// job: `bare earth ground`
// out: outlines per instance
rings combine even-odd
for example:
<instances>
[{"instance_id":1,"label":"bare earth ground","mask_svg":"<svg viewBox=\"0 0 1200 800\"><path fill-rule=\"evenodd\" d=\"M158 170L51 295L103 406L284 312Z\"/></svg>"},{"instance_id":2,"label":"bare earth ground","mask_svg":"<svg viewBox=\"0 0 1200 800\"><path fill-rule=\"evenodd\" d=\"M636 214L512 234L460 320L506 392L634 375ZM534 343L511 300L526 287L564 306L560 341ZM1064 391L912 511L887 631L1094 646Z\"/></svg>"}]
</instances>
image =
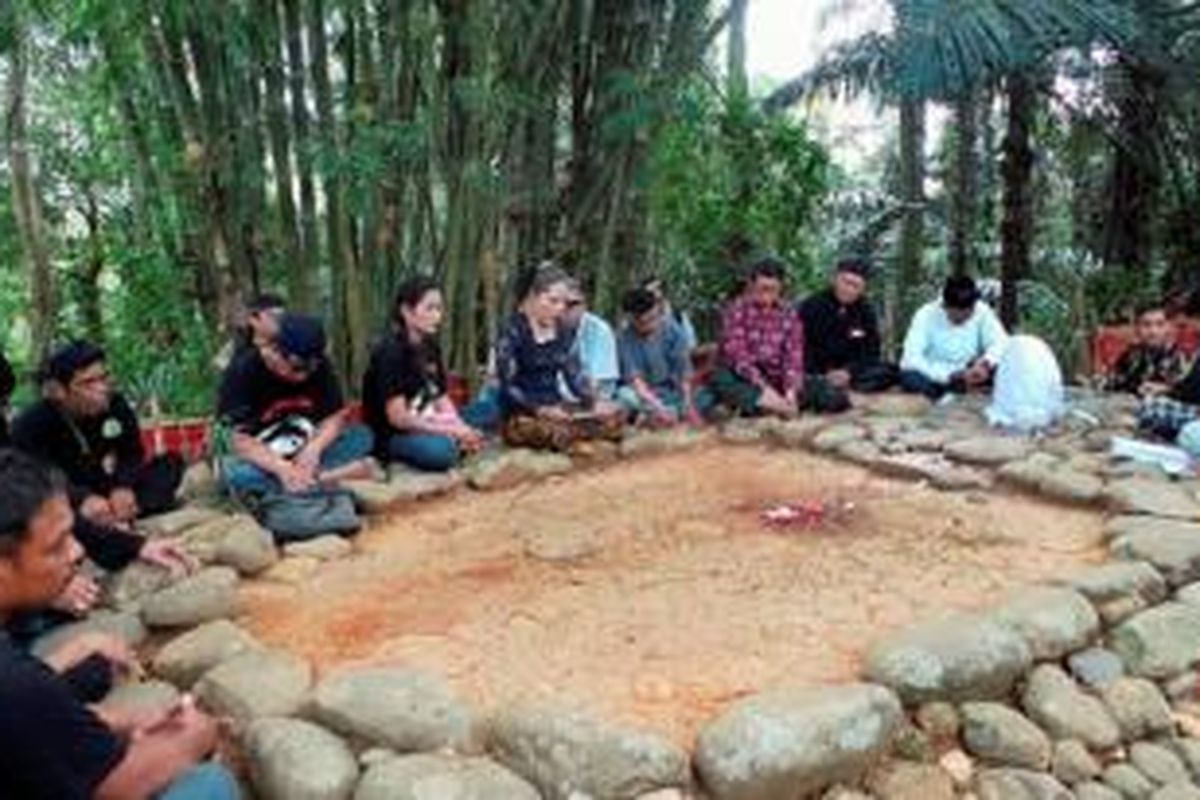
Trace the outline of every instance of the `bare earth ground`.
<instances>
[{"instance_id":1,"label":"bare earth ground","mask_svg":"<svg viewBox=\"0 0 1200 800\"><path fill-rule=\"evenodd\" d=\"M861 469L794 452L716 447L700 451L644 459L543 484L494 493L459 492L376 524L359 538L359 553L347 560L324 565L315 578L298 587L260 584L246 592L250 628L265 641L312 659L322 671L346 663L389 663L427 669L446 676L462 695L482 708L521 697L550 696L616 720L645 725L689 744L699 724L735 698L768 687L830 683L854 679L865 647L890 629L947 611L983 606L1013 587L1101 561L1101 517L1006 494L947 495L913 484L874 477ZM763 527L757 510L775 501L854 499L855 508L814 531ZM543 562L527 554L523 536L555 536L574 529L598 540L599 552L571 564Z\"/></svg>"}]
</instances>

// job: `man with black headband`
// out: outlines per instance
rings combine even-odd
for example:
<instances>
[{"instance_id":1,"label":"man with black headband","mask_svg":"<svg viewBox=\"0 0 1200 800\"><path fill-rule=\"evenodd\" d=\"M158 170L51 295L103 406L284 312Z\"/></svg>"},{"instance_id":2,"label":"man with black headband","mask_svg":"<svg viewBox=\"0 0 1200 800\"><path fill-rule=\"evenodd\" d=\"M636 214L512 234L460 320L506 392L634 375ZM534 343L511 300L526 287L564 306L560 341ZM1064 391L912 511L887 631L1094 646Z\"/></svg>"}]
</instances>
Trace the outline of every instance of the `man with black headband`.
<instances>
[{"instance_id":1,"label":"man with black headband","mask_svg":"<svg viewBox=\"0 0 1200 800\"><path fill-rule=\"evenodd\" d=\"M69 479L72 496L82 517L104 525L128 526L140 517L173 509L184 466L177 456L167 455L148 460L141 441L139 421L130 405L114 386L107 368L105 350L91 343L77 340L58 349L45 360L38 378L43 398L20 414L14 422L12 436L15 446L61 469Z\"/></svg>"},{"instance_id":2,"label":"man with black headband","mask_svg":"<svg viewBox=\"0 0 1200 800\"><path fill-rule=\"evenodd\" d=\"M848 258L838 261L829 287L807 298L800 306L800 314L804 325L806 370L810 383L823 382L837 389L873 392L886 390L897 381L896 366L882 362L881 341L877 316L866 296L871 268L869 262L860 258Z\"/></svg>"},{"instance_id":3,"label":"man with black headband","mask_svg":"<svg viewBox=\"0 0 1200 800\"><path fill-rule=\"evenodd\" d=\"M342 393L326 354L326 337L319 319L289 312L281 317L277 337L239 354L226 371L220 389L217 415L221 424L231 429L231 456L222 465L226 485L236 493L256 495L306 491L349 479L373 477L376 467L371 459L374 438L364 425L348 425Z\"/></svg>"},{"instance_id":4,"label":"man with black headband","mask_svg":"<svg viewBox=\"0 0 1200 800\"><path fill-rule=\"evenodd\" d=\"M994 310L982 301L975 280L966 276L955 276L946 280L940 300L928 303L915 313L904 343L900 380L904 390L923 394L935 400L950 392L963 393L989 387L1009 337Z\"/></svg>"}]
</instances>

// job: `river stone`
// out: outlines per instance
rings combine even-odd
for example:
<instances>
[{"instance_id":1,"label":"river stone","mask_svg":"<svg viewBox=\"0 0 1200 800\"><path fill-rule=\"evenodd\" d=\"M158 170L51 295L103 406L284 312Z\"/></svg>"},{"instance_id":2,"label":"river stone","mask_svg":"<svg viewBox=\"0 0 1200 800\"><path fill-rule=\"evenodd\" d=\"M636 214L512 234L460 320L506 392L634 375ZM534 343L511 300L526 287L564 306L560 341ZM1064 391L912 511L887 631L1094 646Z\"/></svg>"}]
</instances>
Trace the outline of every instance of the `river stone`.
<instances>
[{"instance_id":1,"label":"river stone","mask_svg":"<svg viewBox=\"0 0 1200 800\"><path fill-rule=\"evenodd\" d=\"M148 633L139 616L130 612L99 609L90 613L86 618L54 628L48 633L35 640L30 650L39 657L55 652L67 642L81 635L95 633L113 636L127 644L131 649L135 649L145 642Z\"/></svg>"},{"instance_id":2,"label":"river stone","mask_svg":"<svg viewBox=\"0 0 1200 800\"><path fill-rule=\"evenodd\" d=\"M805 416L797 419L782 421L775 425L772 431L772 437L779 445L790 448L805 448L811 445L812 439L821 431L830 425L829 419L821 416Z\"/></svg>"},{"instance_id":3,"label":"river stone","mask_svg":"<svg viewBox=\"0 0 1200 800\"><path fill-rule=\"evenodd\" d=\"M1115 789L1105 784L1094 781L1089 781L1073 787L1075 796L1077 800L1123 800L1123 796Z\"/></svg>"},{"instance_id":4,"label":"river stone","mask_svg":"<svg viewBox=\"0 0 1200 800\"><path fill-rule=\"evenodd\" d=\"M1200 503L1193 492L1178 484L1161 479L1136 476L1113 481L1107 491L1110 507L1117 512L1192 520L1200 520Z\"/></svg>"},{"instance_id":5,"label":"river stone","mask_svg":"<svg viewBox=\"0 0 1200 800\"><path fill-rule=\"evenodd\" d=\"M1191 775L1181 759L1173 752L1163 746L1149 742L1136 742L1129 748L1129 760L1140 772L1157 784L1164 785L1191 781Z\"/></svg>"},{"instance_id":6,"label":"river stone","mask_svg":"<svg viewBox=\"0 0 1200 800\"><path fill-rule=\"evenodd\" d=\"M417 501L442 495L461 487L465 481L461 472L454 470L442 472L427 472L415 469L401 463L395 463L388 468L388 485L395 488L403 501Z\"/></svg>"},{"instance_id":7,"label":"river stone","mask_svg":"<svg viewBox=\"0 0 1200 800\"><path fill-rule=\"evenodd\" d=\"M1119 763L1108 766L1102 773L1102 781L1109 786L1119 792L1121 796L1130 800L1142 800L1150 797L1155 788L1154 784L1138 770L1128 763Z\"/></svg>"},{"instance_id":8,"label":"river stone","mask_svg":"<svg viewBox=\"0 0 1200 800\"><path fill-rule=\"evenodd\" d=\"M852 423L841 423L826 428L813 437L811 444L813 448L821 452L836 452L846 445L864 438L867 432L860 426Z\"/></svg>"},{"instance_id":9,"label":"river stone","mask_svg":"<svg viewBox=\"0 0 1200 800\"><path fill-rule=\"evenodd\" d=\"M101 604L120 610L138 611L144 598L170 585L173 580L168 570L162 567L135 560L123 569L104 578L102 582L104 591Z\"/></svg>"},{"instance_id":10,"label":"river stone","mask_svg":"<svg viewBox=\"0 0 1200 800\"><path fill-rule=\"evenodd\" d=\"M1055 778L1068 785L1074 785L1092 780L1100 775L1102 767L1082 743L1077 740L1063 740L1055 743L1052 759L1052 770Z\"/></svg>"},{"instance_id":11,"label":"river stone","mask_svg":"<svg viewBox=\"0 0 1200 800\"><path fill-rule=\"evenodd\" d=\"M1179 782L1160 788L1151 796L1151 800L1200 800L1200 788L1198 788L1190 782Z\"/></svg>"},{"instance_id":12,"label":"river stone","mask_svg":"<svg viewBox=\"0 0 1200 800\"><path fill-rule=\"evenodd\" d=\"M264 717L251 723L244 738L244 746L254 786L263 800L346 800L351 797L359 776L358 764L347 745L335 735L320 727L304 720L279 717Z\"/></svg>"},{"instance_id":13,"label":"river stone","mask_svg":"<svg viewBox=\"0 0 1200 800\"><path fill-rule=\"evenodd\" d=\"M962 739L968 752L988 762L999 765L1025 768L1037 771L1044 771L1049 767L1051 758L1051 742L1044 732L1021 714L1000 703L966 703L961 708L963 724Z\"/></svg>"},{"instance_id":14,"label":"river stone","mask_svg":"<svg viewBox=\"0 0 1200 800\"><path fill-rule=\"evenodd\" d=\"M440 677L398 668L372 667L340 671L321 680L313 694L309 715L316 721L350 738L390 748L401 753L431 751L446 747L463 749L471 744L474 724L470 710L454 697L446 683Z\"/></svg>"},{"instance_id":15,"label":"river stone","mask_svg":"<svg viewBox=\"0 0 1200 800\"><path fill-rule=\"evenodd\" d=\"M1099 633L1100 621L1095 609L1082 594L1071 589L1054 587L1028 587L1010 595L995 613L996 619L1014 628L1024 638L1035 660L1059 660L1068 654L1087 646Z\"/></svg>"},{"instance_id":16,"label":"river stone","mask_svg":"<svg viewBox=\"0 0 1200 800\"><path fill-rule=\"evenodd\" d=\"M690 449L711 441L711 436L705 432L688 427L680 426L668 429L653 431L637 431L625 437L619 445L619 452L622 457L637 457L676 452Z\"/></svg>"},{"instance_id":17,"label":"river stone","mask_svg":"<svg viewBox=\"0 0 1200 800\"><path fill-rule=\"evenodd\" d=\"M217 713L229 716L240 722L271 716L290 716L300 712L312 682L312 671L309 664L285 652L266 650L253 650L224 661L206 673L196 685L196 694L210 708Z\"/></svg>"},{"instance_id":18,"label":"river stone","mask_svg":"<svg viewBox=\"0 0 1200 800\"><path fill-rule=\"evenodd\" d=\"M236 612L238 579L236 571L227 567L209 567L143 599L141 613L146 624L153 627L190 627L214 620L233 616Z\"/></svg>"},{"instance_id":19,"label":"river stone","mask_svg":"<svg viewBox=\"0 0 1200 800\"><path fill-rule=\"evenodd\" d=\"M997 477L1003 482L1029 490L1039 490L1043 481L1057 469L1062 469L1061 459L1043 452L1035 452L1026 458L1006 463L997 470Z\"/></svg>"},{"instance_id":20,"label":"river stone","mask_svg":"<svg viewBox=\"0 0 1200 800\"><path fill-rule=\"evenodd\" d=\"M1185 671L1200 661L1200 608L1176 602L1168 602L1137 614L1111 631L1109 635L1109 647L1119 655L1132 675L1156 679L1166 679Z\"/></svg>"},{"instance_id":21,"label":"river stone","mask_svg":"<svg viewBox=\"0 0 1200 800\"><path fill-rule=\"evenodd\" d=\"M853 779L884 754L902 719L901 705L893 693L880 686L862 684L803 689L777 690L738 701L700 731L694 760L704 785L715 800L789 800L815 792L840 781Z\"/></svg>"},{"instance_id":22,"label":"river stone","mask_svg":"<svg viewBox=\"0 0 1200 800\"><path fill-rule=\"evenodd\" d=\"M162 681L149 680L126 683L113 689L103 700L104 708L149 715L156 714L177 705L181 697L180 691L170 684Z\"/></svg>"},{"instance_id":23,"label":"river stone","mask_svg":"<svg viewBox=\"0 0 1200 800\"><path fill-rule=\"evenodd\" d=\"M1051 470L1037 481L1037 490L1045 496L1066 502L1084 504L1096 503L1104 497L1105 487L1104 481L1096 475L1074 469Z\"/></svg>"},{"instance_id":24,"label":"river stone","mask_svg":"<svg viewBox=\"0 0 1200 800\"><path fill-rule=\"evenodd\" d=\"M906 628L872 647L866 658L866 674L871 680L893 688L906 703L915 704L935 700L961 701L998 699L1006 696L1032 663L1032 655L1023 638L1013 629L987 617L958 615Z\"/></svg>"},{"instance_id":25,"label":"river stone","mask_svg":"<svg viewBox=\"0 0 1200 800\"><path fill-rule=\"evenodd\" d=\"M188 530L226 517L223 512L197 505L189 505L177 510L141 519L137 523L137 529L152 537L173 537L178 536Z\"/></svg>"},{"instance_id":26,"label":"river stone","mask_svg":"<svg viewBox=\"0 0 1200 800\"><path fill-rule=\"evenodd\" d=\"M466 479L472 487L482 490L499 490L513 487L524 483L570 472L572 465L571 458L561 454L542 452L521 448L511 448L487 454L471 461L466 469Z\"/></svg>"},{"instance_id":27,"label":"river stone","mask_svg":"<svg viewBox=\"0 0 1200 800\"><path fill-rule=\"evenodd\" d=\"M1193 778L1200 779L1200 739L1181 736L1170 740L1171 746L1188 768Z\"/></svg>"},{"instance_id":28,"label":"river stone","mask_svg":"<svg viewBox=\"0 0 1200 800\"><path fill-rule=\"evenodd\" d=\"M309 540L289 543L284 546L285 555L291 557L299 557L315 559L319 561L329 561L341 559L347 557L353 553L354 547L349 539L336 535L325 535Z\"/></svg>"},{"instance_id":29,"label":"river stone","mask_svg":"<svg viewBox=\"0 0 1200 800\"><path fill-rule=\"evenodd\" d=\"M940 744L957 742L961 729L961 716L953 704L942 702L933 702L922 705L915 714L915 721L919 728L926 732L933 741Z\"/></svg>"},{"instance_id":30,"label":"river stone","mask_svg":"<svg viewBox=\"0 0 1200 800\"><path fill-rule=\"evenodd\" d=\"M1116 654L1109 650L1099 647L1094 647L1073 654L1067 659L1068 667L1073 677L1086 686L1095 689L1105 686L1124 676L1124 664Z\"/></svg>"},{"instance_id":31,"label":"river stone","mask_svg":"<svg viewBox=\"0 0 1200 800\"><path fill-rule=\"evenodd\" d=\"M1077 738L1090 748L1105 750L1117 745L1120 740L1120 730L1105 706L1100 700L1083 692L1067 673L1057 666L1045 664L1036 668L1030 676L1022 697L1022 705L1027 714L1054 738Z\"/></svg>"},{"instance_id":32,"label":"river stone","mask_svg":"<svg viewBox=\"0 0 1200 800\"><path fill-rule=\"evenodd\" d=\"M1153 566L1145 562L1133 561L1125 563L1111 563L1096 567L1077 574L1063 582L1081 593L1091 601L1106 624L1113 625L1142 610L1158 604L1168 597L1168 589L1165 579Z\"/></svg>"},{"instance_id":33,"label":"river stone","mask_svg":"<svg viewBox=\"0 0 1200 800\"><path fill-rule=\"evenodd\" d=\"M241 628L227 620L218 620L203 625L174 638L159 650L154 658L152 666L154 673L182 688L190 688L206 672L221 663L245 652L262 648L261 644Z\"/></svg>"},{"instance_id":34,"label":"river stone","mask_svg":"<svg viewBox=\"0 0 1200 800\"><path fill-rule=\"evenodd\" d=\"M1117 557L1129 560L1141 560L1149 563L1159 570L1172 586L1180 586L1200 578L1200 524L1167 519L1143 518L1139 521L1126 521L1130 518L1122 518L1108 526L1108 532L1117 534L1110 544L1110 549Z\"/></svg>"},{"instance_id":35,"label":"river stone","mask_svg":"<svg viewBox=\"0 0 1200 800\"><path fill-rule=\"evenodd\" d=\"M430 754L417 754L384 760L368 768L354 795L354 800L541 800L541 795L528 782L487 758L467 758Z\"/></svg>"},{"instance_id":36,"label":"river stone","mask_svg":"<svg viewBox=\"0 0 1200 800\"><path fill-rule=\"evenodd\" d=\"M996 466L1026 458L1033 448L1026 440L1009 436L984 435L955 440L948 443L944 449L946 455L955 460L978 466Z\"/></svg>"},{"instance_id":37,"label":"river stone","mask_svg":"<svg viewBox=\"0 0 1200 800\"><path fill-rule=\"evenodd\" d=\"M601 800L627 800L657 789L687 785L689 772L687 754L671 742L655 734L616 726L576 711L538 703L522 703L504 708L492 717L488 727L489 748L496 760L534 785L549 800L566 800L580 796L589 796Z\"/></svg>"},{"instance_id":38,"label":"river stone","mask_svg":"<svg viewBox=\"0 0 1200 800\"><path fill-rule=\"evenodd\" d=\"M1073 796L1062 784L1048 774L1013 768L983 770L975 779L975 794L979 800L1072 800Z\"/></svg>"},{"instance_id":39,"label":"river stone","mask_svg":"<svg viewBox=\"0 0 1200 800\"><path fill-rule=\"evenodd\" d=\"M901 761L890 765L872 775L869 784L873 796L881 800L955 800L954 784L950 776L938 766Z\"/></svg>"},{"instance_id":40,"label":"river stone","mask_svg":"<svg viewBox=\"0 0 1200 800\"><path fill-rule=\"evenodd\" d=\"M299 585L311 579L320 569L323 562L317 558L309 556L287 556L261 576L261 580L288 585Z\"/></svg>"},{"instance_id":41,"label":"river stone","mask_svg":"<svg viewBox=\"0 0 1200 800\"><path fill-rule=\"evenodd\" d=\"M728 443L741 445L763 443L772 436L777 424L777 420L771 417L763 417L754 418L735 418L722 425L719 432L721 440Z\"/></svg>"},{"instance_id":42,"label":"river stone","mask_svg":"<svg viewBox=\"0 0 1200 800\"><path fill-rule=\"evenodd\" d=\"M1171 732L1174 726L1169 705L1158 687L1150 681L1136 678L1123 678L1104 687L1101 691L1102 699L1117 722L1125 741L1131 742Z\"/></svg>"},{"instance_id":43,"label":"river stone","mask_svg":"<svg viewBox=\"0 0 1200 800\"><path fill-rule=\"evenodd\" d=\"M862 395L855 398L855 407L863 409L869 414L885 417L919 417L929 412L933 405L930 400L919 394L887 392Z\"/></svg>"},{"instance_id":44,"label":"river stone","mask_svg":"<svg viewBox=\"0 0 1200 800\"><path fill-rule=\"evenodd\" d=\"M234 568L241 574L249 576L258 574L274 565L280 559L272 534L264 528L252 517L242 515L226 532L217 546L214 555L215 563Z\"/></svg>"}]
</instances>

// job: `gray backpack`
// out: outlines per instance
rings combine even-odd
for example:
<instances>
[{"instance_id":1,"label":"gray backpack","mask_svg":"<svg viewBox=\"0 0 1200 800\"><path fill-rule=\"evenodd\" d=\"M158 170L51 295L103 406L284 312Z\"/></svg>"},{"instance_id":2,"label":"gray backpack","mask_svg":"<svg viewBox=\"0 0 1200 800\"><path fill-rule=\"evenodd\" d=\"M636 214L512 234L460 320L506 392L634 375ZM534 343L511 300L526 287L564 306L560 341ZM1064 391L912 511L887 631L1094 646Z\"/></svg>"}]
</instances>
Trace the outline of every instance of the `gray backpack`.
<instances>
[{"instance_id":1,"label":"gray backpack","mask_svg":"<svg viewBox=\"0 0 1200 800\"><path fill-rule=\"evenodd\" d=\"M331 534L346 536L356 534L362 528L362 521L357 511L354 495L349 491L338 489L316 489L302 493L274 493L255 498L252 503L254 514L262 525L272 533L278 544L301 541Z\"/></svg>"}]
</instances>

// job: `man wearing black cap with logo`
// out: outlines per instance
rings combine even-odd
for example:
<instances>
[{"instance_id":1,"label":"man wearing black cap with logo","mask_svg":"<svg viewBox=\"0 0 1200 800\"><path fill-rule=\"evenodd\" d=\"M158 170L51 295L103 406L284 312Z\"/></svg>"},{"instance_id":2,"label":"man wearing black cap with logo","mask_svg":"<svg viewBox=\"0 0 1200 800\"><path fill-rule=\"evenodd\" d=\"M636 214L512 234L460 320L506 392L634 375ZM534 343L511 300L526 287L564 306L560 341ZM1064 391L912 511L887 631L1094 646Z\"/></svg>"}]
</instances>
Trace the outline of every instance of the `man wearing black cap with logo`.
<instances>
[{"instance_id":1,"label":"man wearing black cap with logo","mask_svg":"<svg viewBox=\"0 0 1200 800\"><path fill-rule=\"evenodd\" d=\"M373 450L371 433L365 426L348 424L343 396L326 354L326 337L319 319L289 312L280 318L277 337L238 354L223 376L218 402L218 420L231 430L230 456L223 464L224 481L235 493L259 495L287 492L302 492L346 480L373 477L376 467L369 457Z\"/></svg>"},{"instance_id":2,"label":"man wearing black cap with logo","mask_svg":"<svg viewBox=\"0 0 1200 800\"><path fill-rule=\"evenodd\" d=\"M805 333L805 362L809 381L826 383L836 389L869 392L884 391L896 382L897 368L882 361L881 342L877 317L866 295L871 266L864 258L846 258L837 263L829 287L807 298L800 307Z\"/></svg>"},{"instance_id":3,"label":"man wearing black cap with logo","mask_svg":"<svg viewBox=\"0 0 1200 800\"><path fill-rule=\"evenodd\" d=\"M166 455L147 460L136 414L121 393L115 389L107 368L105 350L87 341L75 341L57 349L44 362L38 376L42 399L19 414L13 423L12 438L15 446L59 468L69 479L72 495L81 516L100 524L127 526L140 517L173 509L184 466L178 456Z\"/></svg>"},{"instance_id":4,"label":"man wearing black cap with logo","mask_svg":"<svg viewBox=\"0 0 1200 800\"><path fill-rule=\"evenodd\" d=\"M961 393L986 389L991 385L994 373L1008 341L1008 335L994 311L980 299L980 293L974 280L967 276L953 276L945 281L941 299L928 303L915 313L904 343L900 380L904 390L923 394L935 400L950 392Z\"/></svg>"}]
</instances>

